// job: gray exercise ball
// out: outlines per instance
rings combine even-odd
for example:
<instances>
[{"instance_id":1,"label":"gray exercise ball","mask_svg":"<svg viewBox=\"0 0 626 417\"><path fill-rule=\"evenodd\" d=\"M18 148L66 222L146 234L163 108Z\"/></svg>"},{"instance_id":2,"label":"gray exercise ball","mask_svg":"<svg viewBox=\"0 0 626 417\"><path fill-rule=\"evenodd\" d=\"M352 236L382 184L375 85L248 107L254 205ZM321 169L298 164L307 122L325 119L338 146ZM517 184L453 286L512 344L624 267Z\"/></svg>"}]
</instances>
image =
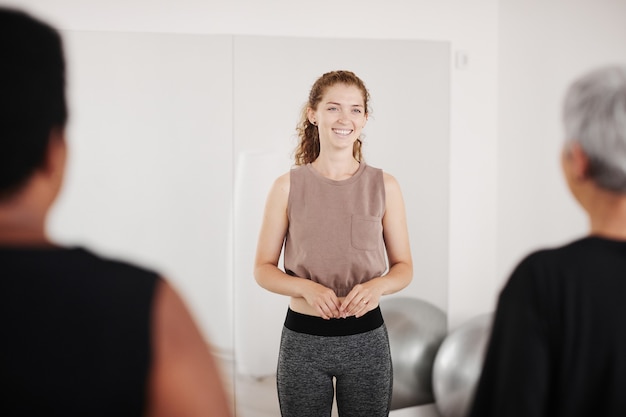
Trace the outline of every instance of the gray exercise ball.
<instances>
[{"instance_id":1,"label":"gray exercise ball","mask_svg":"<svg viewBox=\"0 0 626 417\"><path fill-rule=\"evenodd\" d=\"M434 397L432 386L432 372L434 361L437 351L447 332L447 322L446 315L442 310L430 303L416 298L396 297L381 300L380 306L383 314L389 337L393 368L393 389L391 409L396 409L425 404L434 402Z\"/></svg>"},{"instance_id":2,"label":"gray exercise ball","mask_svg":"<svg viewBox=\"0 0 626 417\"><path fill-rule=\"evenodd\" d=\"M436 406L440 414L444 417L465 417L469 412L474 393L482 368L486 348L490 333L493 318L493 314L489 313L478 316L461 325L446 337L440 347L435 360L433 374L433 384Z\"/></svg>"}]
</instances>

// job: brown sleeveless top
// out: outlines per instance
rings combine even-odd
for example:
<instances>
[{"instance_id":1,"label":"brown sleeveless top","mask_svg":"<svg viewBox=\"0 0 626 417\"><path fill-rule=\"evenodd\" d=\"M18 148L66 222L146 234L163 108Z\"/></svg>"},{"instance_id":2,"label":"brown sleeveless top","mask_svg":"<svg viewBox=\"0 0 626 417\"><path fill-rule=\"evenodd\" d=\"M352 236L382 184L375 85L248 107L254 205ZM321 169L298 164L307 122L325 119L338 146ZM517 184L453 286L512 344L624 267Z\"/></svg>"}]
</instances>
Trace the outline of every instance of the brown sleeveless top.
<instances>
[{"instance_id":1,"label":"brown sleeveless top","mask_svg":"<svg viewBox=\"0 0 626 417\"><path fill-rule=\"evenodd\" d=\"M290 173L290 188L287 211L289 224L285 242L284 257L284 266L286 274L312 280L334 290L338 297L345 297L355 285L382 275L387 270L387 261L383 237L382 218L385 211L385 190L382 170L371 167L362 162L354 175L348 179L338 181L325 178L309 164L293 168Z\"/></svg>"}]
</instances>

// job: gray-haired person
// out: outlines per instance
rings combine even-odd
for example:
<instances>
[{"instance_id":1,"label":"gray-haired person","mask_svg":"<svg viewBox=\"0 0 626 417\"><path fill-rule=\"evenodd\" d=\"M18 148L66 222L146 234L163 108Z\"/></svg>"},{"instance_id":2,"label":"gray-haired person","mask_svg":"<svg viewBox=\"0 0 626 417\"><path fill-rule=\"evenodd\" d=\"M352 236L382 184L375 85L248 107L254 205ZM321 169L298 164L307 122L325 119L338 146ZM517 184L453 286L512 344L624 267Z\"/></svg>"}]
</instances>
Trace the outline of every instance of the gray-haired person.
<instances>
[{"instance_id":1,"label":"gray-haired person","mask_svg":"<svg viewBox=\"0 0 626 417\"><path fill-rule=\"evenodd\" d=\"M626 416L626 275L626 67L613 66L597 69L576 80L567 91L563 107L563 116L566 138L562 153L562 169L570 191L589 218L589 234L560 248L538 251L527 256L515 269L500 295L482 374L477 388L471 413L471 417L546 416Z\"/></svg>"}]
</instances>

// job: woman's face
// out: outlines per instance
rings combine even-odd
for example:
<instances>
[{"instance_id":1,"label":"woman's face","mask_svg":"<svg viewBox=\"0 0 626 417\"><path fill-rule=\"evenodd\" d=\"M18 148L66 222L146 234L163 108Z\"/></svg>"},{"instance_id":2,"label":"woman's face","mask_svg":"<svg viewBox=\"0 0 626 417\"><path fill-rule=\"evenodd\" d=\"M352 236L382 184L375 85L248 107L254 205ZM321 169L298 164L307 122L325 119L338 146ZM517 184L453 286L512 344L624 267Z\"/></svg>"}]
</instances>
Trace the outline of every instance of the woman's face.
<instances>
[{"instance_id":1,"label":"woman's face","mask_svg":"<svg viewBox=\"0 0 626 417\"><path fill-rule=\"evenodd\" d=\"M317 124L319 133L321 149L327 147L340 149L347 148L351 150L354 142L359 138L367 120L362 92L358 87L344 84L336 84L327 88L316 110L309 108L308 113L309 121Z\"/></svg>"}]
</instances>

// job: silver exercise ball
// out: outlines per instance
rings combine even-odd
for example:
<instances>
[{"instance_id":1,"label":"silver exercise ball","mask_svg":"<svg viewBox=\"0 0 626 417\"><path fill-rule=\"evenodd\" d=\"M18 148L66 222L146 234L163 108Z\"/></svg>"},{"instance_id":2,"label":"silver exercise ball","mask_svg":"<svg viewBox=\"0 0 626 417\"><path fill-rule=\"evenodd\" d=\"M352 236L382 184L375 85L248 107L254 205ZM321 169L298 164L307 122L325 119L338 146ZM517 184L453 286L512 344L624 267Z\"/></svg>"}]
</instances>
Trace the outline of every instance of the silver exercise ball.
<instances>
[{"instance_id":1,"label":"silver exercise ball","mask_svg":"<svg viewBox=\"0 0 626 417\"><path fill-rule=\"evenodd\" d=\"M484 356L492 324L493 314L489 313L478 316L465 323L450 333L442 343L435 359L433 374L433 384L436 406L440 414L444 417L463 417L467 416L484 361Z\"/></svg>"},{"instance_id":2,"label":"silver exercise ball","mask_svg":"<svg viewBox=\"0 0 626 417\"><path fill-rule=\"evenodd\" d=\"M396 297L381 300L380 306L382 311L389 336L393 368L393 389L391 409L396 409L425 404L434 402L434 397L432 386L432 372L434 360L438 349L447 333L447 323L446 314L439 308L425 301L416 298Z\"/></svg>"}]
</instances>

